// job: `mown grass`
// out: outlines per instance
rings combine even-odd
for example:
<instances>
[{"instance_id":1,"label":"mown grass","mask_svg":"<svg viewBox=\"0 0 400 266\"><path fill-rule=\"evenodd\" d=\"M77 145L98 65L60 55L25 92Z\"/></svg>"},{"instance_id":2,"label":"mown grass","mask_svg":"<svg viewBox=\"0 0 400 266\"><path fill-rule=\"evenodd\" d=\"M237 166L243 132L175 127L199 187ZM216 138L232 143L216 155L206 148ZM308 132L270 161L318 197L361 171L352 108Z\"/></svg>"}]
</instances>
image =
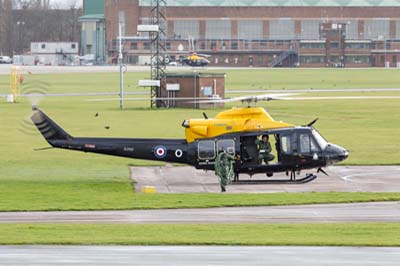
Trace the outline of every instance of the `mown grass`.
<instances>
[{"instance_id":1,"label":"mown grass","mask_svg":"<svg viewBox=\"0 0 400 266\"><path fill-rule=\"evenodd\" d=\"M216 70L196 69L195 72L219 72L226 73L226 88L230 90L259 90L282 89L299 89L318 88L322 89L353 88L396 88L400 87L400 69L374 69L369 69L250 69L246 70L240 69ZM26 88L38 87L55 93L82 92L119 92L119 73L99 73L63 74L35 74L33 70L33 75L25 74ZM125 87L126 91L134 91L139 89L138 84L139 79L149 79L149 72L130 72L125 75ZM7 93L9 78L7 75L0 75L0 93ZM182 71L178 68L173 68L168 71Z\"/></svg>"},{"instance_id":2,"label":"mown grass","mask_svg":"<svg viewBox=\"0 0 400 266\"><path fill-rule=\"evenodd\" d=\"M247 194L202 194L198 193L190 194L134 194L129 186L129 182L124 182L120 180L104 182L72 181L66 182L53 182L49 181L43 182L13 182L8 180L0 185L1 194L0 199L0 211L45 211L74 210L149 209L203 208L216 207L265 206L295 205L310 204L366 202L400 201L400 193L362 193L358 192L350 193L338 192L314 193L281 193Z\"/></svg>"},{"instance_id":3,"label":"mown grass","mask_svg":"<svg viewBox=\"0 0 400 266\"><path fill-rule=\"evenodd\" d=\"M136 202L147 200L134 194L129 177L128 165L155 165L149 162L60 150L33 151L34 148L48 147L48 145L33 126L22 122L29 119L31 102L22 98L18 104L7 104L4 100L0 100L0 210L91 209L134 208ZM351 154L345 164L400 164L400 107L398 98L391 100L364 100L280 102L261 103L276 120L281 120L300 125L305 124L317 117L321 118L316 126L328 140L351 150ZM169 110L148 110L148 102L125 102L126 109L121 112L117 101L103 102L90 102L86 101L97 97L52 97L41 99L40 107L73 136L184 138L184 130L179 126L185 118L202 118L200 110L179 109ZM318 88L324 80L336 79L338 83L353 76L350 86L359 87L363 84L363 76L366 80L375 79L378 87L393 87L399 77L396 70L285 70L230 70L227 75L227 88L244 89L244 83L266 84L267 80L281 85L299 82L303 87L307 80ZM48 92L66 92L117 91L117 74L103 74L94 74L26 75L25 80L27 85L37 86L44 83ZM171 202L188 201L191 196L182 196L168 195L161 200L152 202L153 207L163 206L170 196ZM147 73L128 73L127 84L136 84L137 79L146 77ZM0 76L0 91L6 91L7 76ZM222 110L206 110L210 117ZM384 92L367 95L392 95L397 94ZM207 205L211 200L204 200L201 204ZM105 130L105 125L111 126L109 130ZM99 113L99 117L95 118L94 113ZM135 91L133 86L128 90ZM263 198L263 195L253 197Z\"/></svg>"},{"instance_id":4,"label":"mown grass","mask_svg":"<svg viewBox=\"0 0 400 266\"><path fill-rule=\"evenodd\" d=\"M93 245L206 245L280 245L339 246L400 246L400 223L338 223L336 224L204 224L199 225L185 224L142 225L128 224L6 224L0 224L0 244L14 245L31 244Z\"/></svg>"}]
</instances>

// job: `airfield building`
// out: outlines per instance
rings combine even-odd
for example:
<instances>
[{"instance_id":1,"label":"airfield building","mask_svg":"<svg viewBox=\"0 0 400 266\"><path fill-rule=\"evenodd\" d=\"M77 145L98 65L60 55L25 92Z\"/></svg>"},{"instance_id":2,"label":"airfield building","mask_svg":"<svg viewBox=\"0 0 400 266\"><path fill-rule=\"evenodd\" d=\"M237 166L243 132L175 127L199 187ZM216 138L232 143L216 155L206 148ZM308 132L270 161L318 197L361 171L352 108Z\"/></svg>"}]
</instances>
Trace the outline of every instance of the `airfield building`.
<instances>
[{"instance_id":1,"label":"airfield building","mask_svg":"<svg viewBox=\"0 0 400 266\"><path fill-rule=\"evenodd\" d=\"M166 45L168 54L172 61L181 61L188 52L194 52L211 55L211 66L278 67L400 67L400 0L276 0L272 1L258 0L167 0L167 36ZM118 20L123 21L124 49L124 56L127 62L133 64L145 64L150 62L150 43L148 34L137 32L137 26L150 23L151 0L84 0L84 10L88 12L96 10L96 16L85 15L82 21L87 34L86 21L96 22L101 27L93 27L92 32L105 29L105 40L95 36L91 38L82 38L83 42L91 40L93 44L81 44L84 49L93 47L95 41L103 41L102 45L96 42L97 47L103 47L109 62L116 58L118 51Z\"/></svg>"}]
</instances>

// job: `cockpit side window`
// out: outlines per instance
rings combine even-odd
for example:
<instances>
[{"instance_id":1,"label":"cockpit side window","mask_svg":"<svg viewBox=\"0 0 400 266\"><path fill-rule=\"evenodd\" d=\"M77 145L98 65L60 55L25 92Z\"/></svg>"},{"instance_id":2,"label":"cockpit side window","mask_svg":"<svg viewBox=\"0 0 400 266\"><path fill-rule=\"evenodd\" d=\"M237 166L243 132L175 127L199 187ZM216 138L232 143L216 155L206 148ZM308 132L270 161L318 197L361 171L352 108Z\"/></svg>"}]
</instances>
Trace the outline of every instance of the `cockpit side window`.
<instances>
[{"instance_id":1,"label":"cockpit side window","mask_svg":"<svg viewBox=\"0 0 400 266\"><path fill-rule=\"evenodd\" d=\"M315 142L311 135L307 133L303 133L302 135L301 133L299 138L300 144L300 151L303 153L308 153L315 152L319 151L318 147Z\"/></svg>"}]
</instances>

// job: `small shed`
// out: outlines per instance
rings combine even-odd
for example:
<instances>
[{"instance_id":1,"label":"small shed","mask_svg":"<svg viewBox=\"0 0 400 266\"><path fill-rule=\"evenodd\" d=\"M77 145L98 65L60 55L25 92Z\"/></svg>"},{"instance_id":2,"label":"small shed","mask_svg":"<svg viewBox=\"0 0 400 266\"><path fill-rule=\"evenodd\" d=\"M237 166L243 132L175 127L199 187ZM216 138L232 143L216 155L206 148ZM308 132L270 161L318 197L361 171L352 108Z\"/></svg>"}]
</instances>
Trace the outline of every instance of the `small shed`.
<instances>
[{"instance_id":1,"label":"small shed","mask_svg":"<svg viewBox=\"0 0 400 266\"><path fill-rule=\"evenodd\" d=\"M201 103L202 100L217 98L225 98L225 73L205 73L188 72L184 73L167 73L164 80L162 79L160 91L161 97L166 99L162 101L165 107L201 108L223 107L222 103L214 104L216 103Z\"/></svg>"}]
</instances>

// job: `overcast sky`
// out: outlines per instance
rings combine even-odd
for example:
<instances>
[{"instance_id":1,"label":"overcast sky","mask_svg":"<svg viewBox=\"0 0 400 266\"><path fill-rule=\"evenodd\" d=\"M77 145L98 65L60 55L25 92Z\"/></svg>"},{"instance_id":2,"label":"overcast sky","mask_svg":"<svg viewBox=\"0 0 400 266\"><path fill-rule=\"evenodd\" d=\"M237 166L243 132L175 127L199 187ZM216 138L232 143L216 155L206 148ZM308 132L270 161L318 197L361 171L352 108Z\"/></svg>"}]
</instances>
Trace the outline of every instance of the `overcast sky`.
<instances>
[{"instance_id":1,"label":"overcast sky","mask_svg":"<svg viewBox=\"0 0 400 266\"><path fill-rule=\"evenodd\" d=\"M70 4L75 4L76 6L81 7L82 5L83 0L50 0L51 4L58 5L60 5L62 7L68 7L72 5Z\"/></svg>"}]
</instances>

